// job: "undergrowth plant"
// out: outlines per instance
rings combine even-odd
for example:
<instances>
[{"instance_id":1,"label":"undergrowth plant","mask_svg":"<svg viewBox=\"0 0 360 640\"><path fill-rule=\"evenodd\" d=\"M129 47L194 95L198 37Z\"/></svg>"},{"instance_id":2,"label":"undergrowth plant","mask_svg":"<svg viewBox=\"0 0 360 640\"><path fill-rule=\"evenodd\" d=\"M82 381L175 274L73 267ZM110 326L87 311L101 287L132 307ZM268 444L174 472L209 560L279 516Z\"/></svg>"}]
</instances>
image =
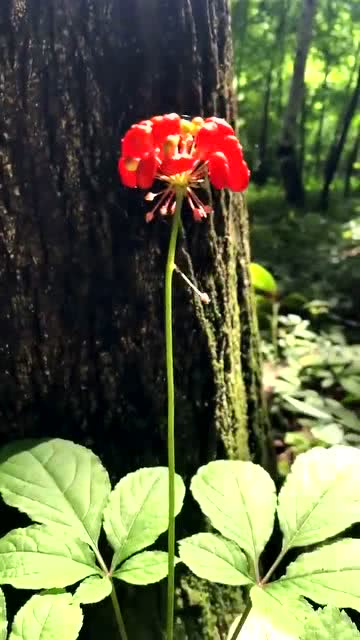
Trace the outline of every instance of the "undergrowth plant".
<instances>
[{"instance_id":1,"label":"undergrowth plant","mask_svg":"<svg viewBox=\"0 0 360 640\"><path fill-rule=\"evenodd\" d=\"M244 613L234 624L228 639L307 640L331 640L327 630L338 626L342 640L359 640L360 634L340 607L349 607L360 611L360 541L349 536L339 539L339 533L360 520L358 487L360 482L360 451L351 447L337 446L329 449L315 448L297 458L277 499L274 483L266 471L252 462L214 461L200 468L190 483L192 494L218 533L198 533L180 541L177 563L182 562L198 577L224 584L245 588L248 592L248 603ZM5 502L25 513L34 521L33 525L11 531L0 540L0 584L22 589L42 590L25 604L15 617L8 640L76 640L82 625L82 607L111 597L121 639L127 637L113 580L139 585L155 583L168 575L167 553L148 549L167 528L167 469L162 467L144 468L124 477L111 489L108 475L100 461L90 450L69 441L55 440L19 443L3 449L0 455L0 492ZM262 553L272 533L276 511L283 537L282 549L269 568L262 566ZM106 565L98 542L102 526L113 552L110 566ZM8 638L4 596L0 591L0 640ZM176 475L175 512L180 513L185 493L184 482ZM305 548L288 566L285 574L276 575L289 550ZM327 607L316 612L305 598ZM254 624L261 635L251 635Z\"/></svg>"},{"instance_id":2,"label":"undergrowth plant","mask_svg":"<svg viewBox=\"0 0 360 640\"><path fill-rule=\"evenodd\" d=\"M144 585L154 583L166 577L168 572L168 553L158 550L146 551L168 527L168 469L163 467L144 468L127 475L111 489L108 473L99 460L89 449L66 440L54 439L37 442L27 441L5 447L0 453L0 491L5 503L27 514L35 523L27 527L13 530L0 539L0 584L9 584L16 588L36 590L43 589L52 591L32 598L16 617L10 635L11 640L72 640L77 637L83 619L80 606L98 602L107 597L111 598L120 636L124 640L127 636L114 581L119 580L135 585ZM181 510L185 491L183 480L175 475L175 515ZM99 546L99 539L102 526L113 554L111 563L108 567ZM6 627L3 616L0 640L6 639ZM73 594L65 593L64 588L79 583Z\"/></svg>"},{"instance_id":3,"label":"undergrowth plant","mask_svg":"<svg viewBox=\"0 0 360 640\"><path fill-rule=\"evenodd\" d=\"M315 638L306 629L306 621L313 625L313 609L305 598L317 603L360 610L360 540L349 537L339 539L339 533L360 520L359 486L360 482L360 451L351 447L337 446L329 449L315 448L297 458L277 498L274 482L266 471L256 464L238 461L214 461L200 468L191 483L191 490L202 511L219 534L207 532L196 534L179 541L179 557L198 577L229 585L245 586L249 593L248 605L231 635L231 640L241 637L250 611L270 622L271 626L291 638ZM270 567L262 567L261 555L272 534L276 513L283 537L282 548ZM276 574L290 550L305 548L288 566L285 573Z\"/></svg>"}]
</instances>

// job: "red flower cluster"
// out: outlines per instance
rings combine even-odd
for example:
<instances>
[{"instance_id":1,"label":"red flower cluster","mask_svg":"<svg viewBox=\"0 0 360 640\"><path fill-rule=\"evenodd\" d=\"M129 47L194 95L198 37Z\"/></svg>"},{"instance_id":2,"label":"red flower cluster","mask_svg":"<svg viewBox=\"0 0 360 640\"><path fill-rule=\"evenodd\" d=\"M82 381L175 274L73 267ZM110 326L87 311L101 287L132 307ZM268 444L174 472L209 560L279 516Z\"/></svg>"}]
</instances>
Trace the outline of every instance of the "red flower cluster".
<instances>
[{"instance_id":1,"label":"red flower cluster","mask_svg":"<svg viewBox=\"0 0 360 640\"><path fill-rule=\"evenodd\" d=\"M159 198L156 205L151 212L147 214L147 221L151 220L158 209L162 215L175 212L176 189L184 189L195 219L199 220L211 212L211 207L202 203L195 191L203 186L207 177L216 189L228 188L234 191L243 191L248 187L250 173L243 157L241 145L235 136L233 128L223 119L215 117L203 119L199 117L189 120L181 119L179 115L172 113L142 121L129 129L122 140L122 152L118 166L120 177L125 186L149 189L156 178L166 183L166 187L157 194L147 193L146 200L153 200Z\"/></svg>"}]
</instances>

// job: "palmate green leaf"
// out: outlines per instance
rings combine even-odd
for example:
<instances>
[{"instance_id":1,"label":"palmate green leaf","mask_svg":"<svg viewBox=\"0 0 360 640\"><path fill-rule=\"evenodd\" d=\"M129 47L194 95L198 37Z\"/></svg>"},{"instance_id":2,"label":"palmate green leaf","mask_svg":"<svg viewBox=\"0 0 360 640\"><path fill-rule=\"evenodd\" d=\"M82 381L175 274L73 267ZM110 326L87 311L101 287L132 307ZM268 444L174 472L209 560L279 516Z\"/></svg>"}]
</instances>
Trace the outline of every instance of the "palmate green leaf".
<instances>
[{"instance_id":1,"label":"palmate green leaf","mask_svg":"<svg viewBox=\"0 0 360 640\"><path fill-rule=\"evenodd\" d=\"M7 619L6 604L4 595L2 590L0 588L0 640L6 640L7 636Z\"/></svg>"},{"instance_id":2,"label":"palmate green leaf","mask_svg":"<svg viewBox=\"0 0 360 640\"><path fill-rule=\"evenodd\" d=\"M110 578L106 576L103 577L99 575L92 575L85 579L76 590L73 597L74 602L81 604L90 604L100 602L111 594L112 588L112 584Z\"/></svg>"},{"instance_id":3,"label":"palmate green leaf","mask_svg":"<svg viewBox=\"0 0 360 640\"><path fill-rule=\"evenodd\" d=\"M301 401L284 393L283 398L290 406L292 411L296 411L298 413L309 416L314 418L331 421L332 417L330 414L320 410L307 402Z\"/></svg>"},{"instance_id":4,"label":"palmate green leaf","mask_svg":"<svg viewBox=\"0 0 360 640\"><path fill-rule=\"evenodd\" d=\"M227 538L237 543L253 561L255 567L257 567L259 557L271 535L273 528L276 503L276 492L274 483L267 472L261 467L250 462L232 461L214 461L200 468L191 481L191 490L203 512L210 520L213 526Z\"/></svg>"},{"instance_id":5,"label":"palmate green leaf","mask_svg":"<svg viewBox=\"0 0 360 640\"><path fill-rule=\"evenodd\" d=\"M266 269L262 266L256 263L250 263L250 275L252 284L254 288L272 294L276 293L277 289L277 285L275 280L271 273Z\"/></svg>"},{"instance_id":6,"label":"palmate green leaf","mask_svg":"<svg viewBox=\"0 0 360 640\"><path fill-rule=\"evenodd\" d=\"M133 554L154 543L161 533L167 530L168 526L168 470L164 467L154 467L141 469L122 478L111 493L104 515L104 528L108 539L115 552L112 564L112 568L116 567L119 563ZM175 482L175 514L180 513L185 493L185 486L180 476L176 475Z\"/></svg>"},{"instance_id":7,"label":"palmate green leaf","mask_svg":"<svg viewBox=\"0 0 360 640\"><path fill-rule=\"evenodd\" d=\"M133 556L125 561L113 574L113 576L128 583L138 585L145 585L158 582L167 576L168 572L168 553L159 551L144 551ZM176 565L179 561L176 557L175 563Z\"/></svg>"},{"instance_id":8,"label":"palmate green leaf","mask_svg":"<svg viewBox=\"0 0 360 640\"><path fill-rule=\"evenodd\" d=\"M346 446L335 446L329 449L317 447L308 452L297 457L279 495L278 512L280 524L284 537L283 545L287 548L312 544L323 540L338 533L360 519L360 450Z\"/></svg>"},{"instance_id":9,"label":"palmate green leaf","mask_svg":"<svg viewBox=\"0 0 360 640\"><path fill-rule=\"evenodd\" d=\"M291 638L298 638L301 633L304 629L306 621L313 615L314 611L305 599L283 589L278 589L276 582L269 584L262 588L258 586L254 586L250 592L251 599L254 610L259 616L268 621L272 629L284 634L289 634Z\"/></svg>"},{"instance_id":10,"label":"palmate green leaf","mask_svg":"<svg viewBox=\"0 0 360 640\"><path fill-rule=\"evenodd\" d=\"M100 571L96 566L94 554L88 546L80 540L72 538L42 525L32 525L26 528L13 530L0 540L0 584L10 584L17 588L31 589L65 587Z\"/></svg>"},{"instance_id":11,"label":"palmate green leaf","mask_svg":"<svg viewBox=\"0 0 360 640\"><path fill-rule=\"evenodd\" d=\"M34 595L19 611L15 617L10 635L8 640L76 640L82 627L83 615L80 607L73 600L71 594L65 593L54 595L48 594Z\"/></svg>"},{"instance_id":12,"label":"palmate green leaf","mask_svg":"<svg viewBox=\"0 0 360 640\"><path fill-rule=\"evenodd\" d=\"M348 538L324 546L311 552L302 554L292 563L288 566L286 575L274 583L278 594L283 590L290 594L302 595L320 604L327 604L345 608L349 607L360 611L360 540Z\"/></svg>"},{"instance_id":13,"label":"palmate green leaf","mask_svg":"<svg viewBox=\"0 0 360 640\"><path fill-rule=\"evenodd\" d=\"M25 441L3 448L0 453L0 491L5 502L24 512L35 522L58 526L72 535L79 538L94 548L99 538L103 511L111 489L108 474L97 457L89 450L70 441L58 439L43 441Z\"/></svg>"},{"instance_id":14,"label":"palmate green leaf","mask_svg":"<svg viewBox=\"0 0 360 640\"><path fill-rule=\"evenodd\" d=\"M318 609L310 619L306 623L304 631L300 636L301 640L360 640L360 633L355 625L345 611L341 611L337 608L333 606L327 606L323 609Z\"/></svg>"},{"instance_id":15,"label":"palmate green leaf","mask_svg":"<svg viewBox=\"0 0 360 640\"><path fill-rule=\"evenodd\" d=\"M196 575L201 578L224 584L233 585L241 585L250 584L254 581L248 574L248 565L246 557L237 544L232 541L220 536L209 533L200 533L184 539L179 542L179 552L180 560Z\"/></svg>"}]
</instances>

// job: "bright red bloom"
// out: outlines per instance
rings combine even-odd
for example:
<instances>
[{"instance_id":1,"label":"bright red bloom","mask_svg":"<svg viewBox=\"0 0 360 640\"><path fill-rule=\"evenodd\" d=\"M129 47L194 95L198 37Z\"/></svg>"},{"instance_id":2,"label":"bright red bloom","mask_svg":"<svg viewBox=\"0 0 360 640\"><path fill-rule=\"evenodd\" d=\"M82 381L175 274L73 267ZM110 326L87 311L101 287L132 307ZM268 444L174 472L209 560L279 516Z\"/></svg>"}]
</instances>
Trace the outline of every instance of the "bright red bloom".
<instances>
[{"instance_id":1,"label":"bright red bloom","mask_svg":"<svg viewBox=\"0 0 360 640\"><path fill-rule=\"evenodd\" d=\"M153 148L153 144L152 129L150 125L144 124L138 124L132 126L127 132L122 141L122 154L124 157L135 158L141 158Z\"/></svg>"},{"instance_id":2,"label":"bright red bloom","mask_svg":"<svg viewBox=\"0 0 360 640\"><path fill-rule=\"evenodd\" d=\"M206 178L217 189L228 188L234 191L244 191L249 183L250 172L244 160L241 146L234 134L233 128L223 119L209 116L205 121L199 117L190 121L181 119L179 115L172 113L142 121L129 129L122 140L122 155L118 164L120 178L125 186L149 189L156 178L166 183L166 187L157 194L148 193L146 199L151 201L158 197L156 206L147 214L147 221L151 220L158 209L162 215L175 212L176 189L184 189L195 220L204 219L211 210L211 206L203 204L195 191L205 186Z\"/></svg>"}]
</instances>

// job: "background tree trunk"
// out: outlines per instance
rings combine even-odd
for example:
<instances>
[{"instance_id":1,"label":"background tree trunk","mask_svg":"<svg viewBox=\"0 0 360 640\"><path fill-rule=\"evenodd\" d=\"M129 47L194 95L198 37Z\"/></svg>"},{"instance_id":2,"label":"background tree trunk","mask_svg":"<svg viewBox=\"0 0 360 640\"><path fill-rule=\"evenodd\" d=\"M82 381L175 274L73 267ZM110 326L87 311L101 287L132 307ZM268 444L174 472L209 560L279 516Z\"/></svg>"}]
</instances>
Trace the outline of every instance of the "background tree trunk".
<instances>
[{"instance_id":1,"label":"background tree trunk","mask_svg":"<svg viewBox=\"0 0 360 640\"><path fill-rule=\"evenodd\" d=\"M120 187L116 169L120 138L130 124L158 113L215 114L232 119L231 70L232 57L228 6L225 0L59 0L0 0L0 280L1 302L0 331L0 425L2 442L26 436L64 437L86 444L101 456L114 481L130 470L155 463L166 464L166 391L164 366L163 277L169 234L169 221L160 219L146 226L144 193ZM204 307L175 275L176 432L178 470L187 481L199 465L217 457L251 458L269 468L273 459L261 400L257 334L248 271L249 258L247 217L242 198L225 194L215 198L216 213L205 224L195 224L187 213L184 217L184 231L177 257L178 265L210 295L211 304ZM179 638L208 639L223 638L233 610L240 606L237 592L203 584L184 575L178 592ZM127 589L122 595L131 639L159 640L162 625L163 589ZM180 533L197 531L203 525L190 507L178 524ZM105 605L86 612L86 620L101 620L104 638L112 619ZM89 623L80 638L99 638L99 624Z\"/></svg>"},{"instance_id":2,"label":"background tree trunk","mask_svg":"<svg viewBox=\"0 0 360 640\"><path fill-rule=\"evenodd\" d=\"M352 119L356 111L360 95L360 65L358 71L357 82L350 96L345 112L341 117L340 126L337 128L338 134L335 138L330 148L326 159L324 173L324 181L320 203L322 208L326 209L328 205L329 191L338 167L339 163L346 141Z\"/></svg>"},{"instance_id":3,"label":"background tree trunk","mask_svg":"<svg viewBox=\"0 0 360 640\"><path fill-rule=\"evenodd\" d=\"M288 102L285 112L282 130L278 148L278 153L286 198L289 203L299 206L303 206L305 196L303 183L297 155L298 125L298 119L303 103L305 67L312 35L312 28L318 0L304 0L302 13L299 23L294 68Z\"/></svg>"},{"instance_id":4,"label":"background tree trunk","mask_svg":"<svg viewBox=\"0 0 360 640\"><path fill-rule=\"evenodd\" d=\"M351 180L354 170L354 165L358 160L360 148L360 128L359 128L353 144L348 154L345 167L344 186L344 196L348 198L351 194Z\"/></svg>"}]
</instances>

